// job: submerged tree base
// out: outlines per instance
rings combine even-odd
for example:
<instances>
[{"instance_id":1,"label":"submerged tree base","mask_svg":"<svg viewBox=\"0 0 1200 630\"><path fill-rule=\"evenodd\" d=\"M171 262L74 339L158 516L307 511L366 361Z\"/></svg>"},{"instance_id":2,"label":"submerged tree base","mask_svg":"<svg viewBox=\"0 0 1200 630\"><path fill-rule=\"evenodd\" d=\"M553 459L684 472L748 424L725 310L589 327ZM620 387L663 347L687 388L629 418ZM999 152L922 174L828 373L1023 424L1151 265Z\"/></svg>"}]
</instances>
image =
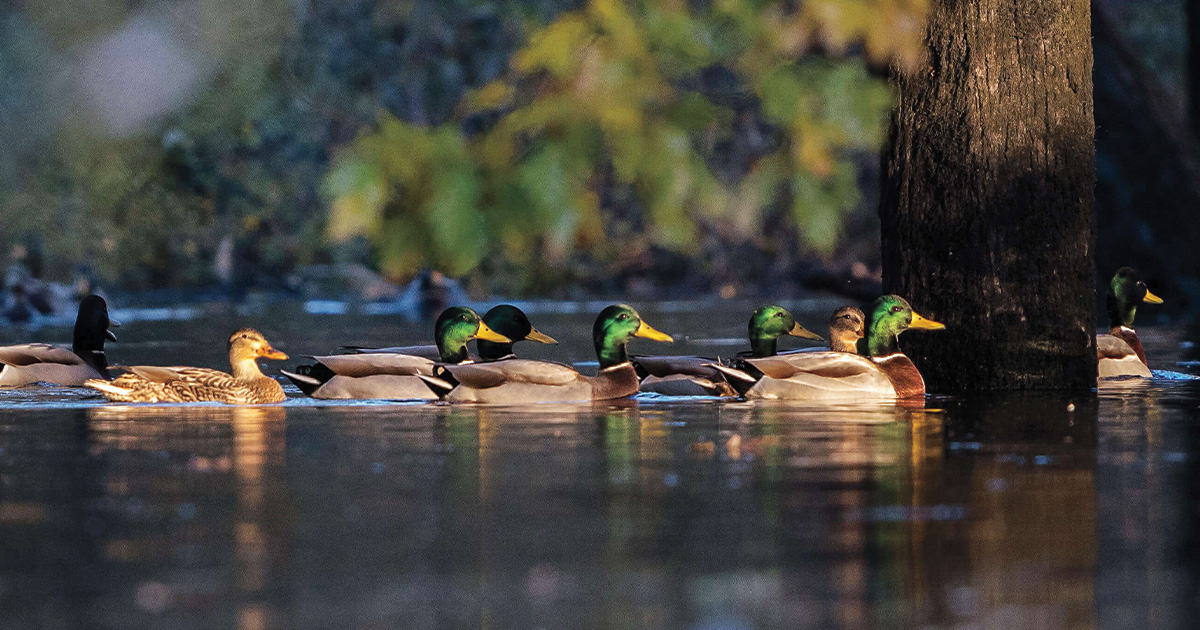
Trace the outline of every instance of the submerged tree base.
<instances>
[{"instance_id":1,"label":"submerged tree base","mask_svg":"<svg viewBox=\"0 0 1200 630\"><path fill-rule=\"evenodd\" d=\"M932 392L1015 389L1078 389L1094 387L1096 377L1093 190L1095 175L1090 17L1088 0L983 0L973 3L936 1L930 16L927 65L898 77L900 99L889 151L885 154L881 205L884 289L907 296L916 308L946 323L949 329L936 336L907 335L902 344L923 372Z\"/></svg>"}]
</instances>

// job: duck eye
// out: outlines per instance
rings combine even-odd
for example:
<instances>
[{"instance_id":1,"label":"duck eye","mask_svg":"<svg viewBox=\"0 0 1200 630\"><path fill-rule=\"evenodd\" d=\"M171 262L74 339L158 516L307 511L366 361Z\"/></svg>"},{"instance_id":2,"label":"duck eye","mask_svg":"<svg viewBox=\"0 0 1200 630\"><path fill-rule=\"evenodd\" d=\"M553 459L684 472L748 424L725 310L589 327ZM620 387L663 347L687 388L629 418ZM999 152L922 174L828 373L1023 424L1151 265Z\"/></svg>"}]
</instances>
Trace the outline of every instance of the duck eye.
<instances>
[{"instance_id":1,"label":"duck eye","mask_svg":"<svg viewBox=\"0 0 1200 630\"><path fill-rule=\"evenodd\" d=\"M896 313L900 313L903 309L898 305L893 307L892 306L891 312Z\"/></svg>"},{"instance_id":2,"label":"duck eye","mask_svg":"<svg viewBox=\"0 0 1200 630\"><path fill-rule=\"evenodd\" d=\"M619 315L619 319L624 320L628 320L629 318L629 316L627 314L623 313Z\"/></svg>"}]
</instances>

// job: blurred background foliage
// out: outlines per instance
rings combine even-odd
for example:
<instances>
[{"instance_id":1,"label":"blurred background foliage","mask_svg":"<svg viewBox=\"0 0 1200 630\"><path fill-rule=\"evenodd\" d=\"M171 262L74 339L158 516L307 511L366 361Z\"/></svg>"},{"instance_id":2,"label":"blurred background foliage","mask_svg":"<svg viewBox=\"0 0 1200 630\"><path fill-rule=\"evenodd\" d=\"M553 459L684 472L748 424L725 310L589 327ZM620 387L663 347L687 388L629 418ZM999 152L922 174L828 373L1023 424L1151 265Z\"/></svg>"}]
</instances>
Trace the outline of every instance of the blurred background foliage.
<instances>
[{"instance_id":1,"label":"blurred background foliage","mask_svg":"<svg viewBox=\"0 0 1200 630\"><path fill-rule=\"evenodd\" d=\"M844 277L877 278L876 176L891 94L885 80L887 66L918 62L926 0L174 0L23 0L0 7L0 253L53 280L86 273L119 288L223 286L275 290L294 287L312 268L374 270L402 282L423 266L463 276L478 293L569 295L637 290L790 290L788 285L844 286ZM1092 8L1113 17L1148 68L1159 75L1172 107L1183 102L1183 0L1105 0ZM836 276L828 285L806 280L823 273Z\"/></svg>"},{"instance_id":2,"label":"blurred background foliage","mask_svg":"<svg viewBox=\"0 0 1200 630\"><path fill-rule=\"evenodd\" d=\"M474 278L486 291L544 292L573 282L601 289L630 270L666 268L710 284L736 279L739 268L792 262L801 255L828 259L840 242L846 213L861 207L892 99L883 69L916 61L926 0L516 0L485 2L476 0L185 0L134 4L116 0L28 0L0 8L0 208L3 252L19 247L47 277L64 278L86 269L114 286L137 288L212 284L279 288L293 272L318 263L361 263L400 281L424 266Z\"/></svg>"},{"instance_id":3,"label":"blurred background foliage","mask_svg":"<svg viewBox=\"0 0 1200 630\"><path fill-rule=\"evenodd\" d=\"M751 244L765 232L794 231L805 248L828 256L839 242L843 216L860 203L857 159L880 148L892 97L886 82L868 69L917 61L925 1L828 0L795 4L777 1L662 2L638 0L590 0L544 24L525 25L507 62L477 74L448 121L435 126L408 121L389 113L335 155L325 189L332 206L330 234L339 240L362 234L378 246L380 262L387 274L406 275L425 265L462 275L495 257L524 269L533 285L570 281L571 259L581 255L604 262L637 257L656 247L694 258L705 234Z\"/></svg>"}]
</instances>

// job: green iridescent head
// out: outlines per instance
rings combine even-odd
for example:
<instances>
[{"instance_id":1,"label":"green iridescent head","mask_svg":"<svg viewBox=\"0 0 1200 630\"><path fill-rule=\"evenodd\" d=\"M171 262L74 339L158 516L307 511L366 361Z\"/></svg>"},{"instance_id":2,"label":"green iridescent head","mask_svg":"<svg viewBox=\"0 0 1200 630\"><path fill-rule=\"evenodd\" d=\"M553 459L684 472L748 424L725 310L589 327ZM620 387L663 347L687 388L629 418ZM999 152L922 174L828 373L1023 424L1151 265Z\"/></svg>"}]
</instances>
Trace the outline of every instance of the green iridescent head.
<instances>
[{"instance_id":1,"label":"green iridescent head","mask_svg":"<svg viewBox=\"0 0 1200 630\"><path fill-rule=\"evenodd\" d=\"M557 344L556 340L535 329L525 313L513 305L503 304L490 309L482 318L484 323L494 331L510 339L510 342L503 343L477 339L477 345L480 358L486 360L496 360L513 354L513 343L524 340L529 340L547 344Z\"/></svg>"},{"instance_id":2,"label":"green iridescent head","mask_svg":"<svg viewBox=\"0 0 1200 630\"><path fill-rule=\"evenodd\" d=\"M634 337L638 337L667 342L673 341L672 337L655 329L644 322L635 309L625 304L616 304L605 308L597 317L593 329L593 340L601 369L627 362L626 344Z\"/></svg>"},{"instance_id":3,"label":"green iridescent head","mask_svg":"<svg viewBox=\"0 0 1200 630\"><path fill-rule=\"evenodd\" d=\"M923 317L916 313L906 300L896 295L886 295L877 299L870 309L865 328L866 337L860 343L860 353L873 357L884 356L899 352L898 336L907 329L938 330L946 328L943 324Z\"/></svg>"},{"instance_id":4,"label":"green iridescent head","mask_svg":"<svg viewBox=\"0 0 1200 630\"><path fill-rule=\"evenodd\" d=\"M751 315L748 325L748 333L753 355L758 357L773 356L777 353L777 341L779 337L786 335L819 341L824 341L821 336L806 329L797 322L789 311L779 306L767 306L757 310Z\"/></svg>"},{"instance_id":5,"label":"green iridescent head","mask_svg":"<svg viewBox=\"0 0 1200 630\"><path fill-rule=\"evenodd\" d=\"M1129 267L1123 267L1117 271L1111 281L1109 291L1107 295L1107 306L1111 327L1117 327L1124 326L1129 328L1133 327L1138 305L1142 303L1157 304L1162 304L1163 300L1150 292L1136 271Z\"/></svg>"},{"instance_id":6,"label":"green iridescent head","mask_svg":"<svg viewBox=\"0 0 1200 630\"><path fill-rule=\"evenodd\" d=\"M480 339L502 343L512 343L509 338L494 331L484 323L475 311L467 307L458 306L445 309L435 323L434 336L442 361L446 363L460 363L468 358L466 344L473 339Z\"/></svg>"}]
</instances>

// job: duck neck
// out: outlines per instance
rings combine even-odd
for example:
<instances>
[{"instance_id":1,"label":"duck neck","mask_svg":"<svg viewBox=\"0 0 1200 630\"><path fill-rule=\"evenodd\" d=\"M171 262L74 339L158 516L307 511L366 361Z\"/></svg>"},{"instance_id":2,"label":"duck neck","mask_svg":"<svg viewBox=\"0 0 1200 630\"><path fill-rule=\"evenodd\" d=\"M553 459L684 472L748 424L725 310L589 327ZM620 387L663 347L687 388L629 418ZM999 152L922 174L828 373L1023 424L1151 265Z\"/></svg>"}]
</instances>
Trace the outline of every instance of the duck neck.
<instances>
[{"instance_id":1,"label":"duck neck","mask_svg":"<svg viewBox=\"0 0 1200 630\"><path fill-rule=\"evenodd\" d=\"M867 352L869 357L881 357L901 352L899 351L897 336L885 330L879 329L873 329L866 339Z\"/></svg>"},{"instance_id":2,"label":"duck neck","mask_svg":"<svg viewBox=\"0 0 1200 630\"><path fill-rule=\"evenodd\" d=\"M465 362L469 359L469 355L465 341L461 341L439 340L439 352L442 363L449 364L460 364Z\"/></svg>"},{"instance_id":3,"label":"duck neck","mask_svg":"<svg viewBox=\"0 0 1200 630\"><path fill-rule=\"evenodd\" d=\"M603 337L595 340L595 347L600 369L603 369L624 363L629 361L626 349L626 342L623 340L614 340L607 337Z\"/></svg>"},{"instance_id":4,"label":"duck neck","mask_svg":"<svg viewBox=\"0 0 1200 630\"><path fill-rule=\"evenodd\" d=\"M858 353L858 345L858 336L848 338L839 336L831 330L830 341L831 350L836 352L851 353Z\"/></svg>"},{"instance_id":5,"label":"duck neck","mask_svg":"<svg viewBox=\"0 0 1200 630\"><path fill-rule=\"evenodd\" d=\"M1113 328L1124 327L1132 329L1137 310L1137 303L1129 304L1117 296L1112 293L1108 293L1106 300L1108 313L1111 327Z\"/></svg>"},{"instance_id":6,"label":"duck neck","mask_svg":"<svg viewBox=\"0 0 1200 630\"><path fill-rule=\"evenodd\" d=\"M513 355L513 343L498 343L481 340L477 340L477 347L480 359L487 361L499 359Z\"/></svg>"},{"instance_id":7,"label":"duck neck","mask_svg":"<svg viewBox=\"0 0 1200 630\"><path fill-rule=\"evenodd\" d=\"M752 356L757 357L768 357L777 355L777 337L755 336L751 336L750 341Z\"/></svg>"},{"instance_id":8,"label":"duck neck","mask_svg":"<svg viewBox=\"0 0 1200 630\"><path fill-rule=\"evenodd\" d=\"M82 357L95 351L103 351L104 347L104 338L102 333L98 336L90 330L81 322L77 322L74 328L73 336L72 349L74 352Z\"/></svg>"},{"instance_id":9,"label":"duck neck","mask_svg":"<svg viewBox=\"0 0 1200 630\"><path fill-rule=\"evenodd\" d=\"M256 361L254 357L231 357L231 372L234 377L239 380L251 380L265 377Z\"/></svg>"},{"instance_id":10,"label":"duck neck","mask_svg":"<svg viewBox=\"0 0 1200 630\"><path fill-rule=\"evenodd\" d=\"M102 336L98 337L91 331L77 321L74 330L72 348L73 352L89 365L102 374L105 374L108 366L106 357L103 351L104 347L104 340Z\"/></svg>"}]
</instances>

